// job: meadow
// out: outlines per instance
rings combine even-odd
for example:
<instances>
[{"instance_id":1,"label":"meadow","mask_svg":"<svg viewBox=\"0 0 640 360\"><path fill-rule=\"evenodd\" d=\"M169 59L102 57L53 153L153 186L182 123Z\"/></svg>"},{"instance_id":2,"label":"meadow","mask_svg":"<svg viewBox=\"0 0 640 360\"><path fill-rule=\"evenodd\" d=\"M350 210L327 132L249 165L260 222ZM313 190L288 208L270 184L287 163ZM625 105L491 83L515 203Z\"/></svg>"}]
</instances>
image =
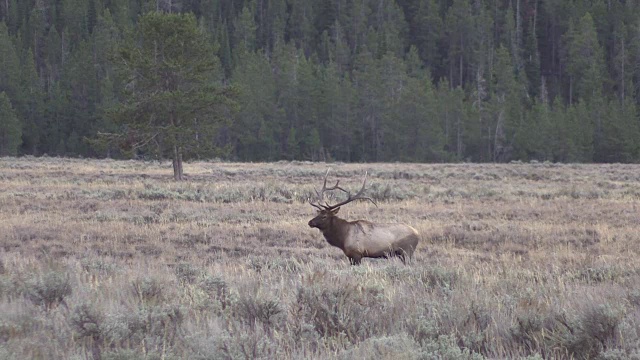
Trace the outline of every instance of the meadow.
<instances>
[{"instance_id":1,"label":"meadow","mask_svg":"<svg viewBox=\"0 0 640 360\"><path fill-rule=\"evenodd\" d=\"M173 182L170 163L50 158L0 158L0 359L525 359L640 359L640 165L520 164L363 164L284 162L268 164L251 163L195 162L185 164L186 182ZM404 265L398 260L364 259L361 266L351 266L340 250L328 245L318 230L306 225L316 212L307 202L329 167L330 177L349 189L358 189L365 171L369 172L367 195L377 200L378 208L368 202L350 203L340 210L341 218L388 222L404 222L414 227L423 235L412 263Z\"/></svg>"}]
</instances>

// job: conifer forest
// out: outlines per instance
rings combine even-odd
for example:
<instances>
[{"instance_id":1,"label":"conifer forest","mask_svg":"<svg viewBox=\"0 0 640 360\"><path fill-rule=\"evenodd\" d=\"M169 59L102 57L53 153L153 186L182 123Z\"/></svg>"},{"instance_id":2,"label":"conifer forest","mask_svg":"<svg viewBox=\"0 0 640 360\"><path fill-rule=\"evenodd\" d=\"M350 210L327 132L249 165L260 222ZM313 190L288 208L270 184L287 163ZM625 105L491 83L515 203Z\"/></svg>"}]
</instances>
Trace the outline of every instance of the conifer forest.
<instances>
[{"instance_id":1,"label":"conifer forest","mask_svg":"<svg viewBox=\"0 0 640 360\"><path fill-rule=\"evenodd\" d=\"M353 162L507 162L511 161L592 162L637 162L640 158L640 2L623 0L170 0L0 0L0 155L136 158L149 159L181 157L192 159L222 158L235 161L322 160Z\"/></svg>"}]
</instances>

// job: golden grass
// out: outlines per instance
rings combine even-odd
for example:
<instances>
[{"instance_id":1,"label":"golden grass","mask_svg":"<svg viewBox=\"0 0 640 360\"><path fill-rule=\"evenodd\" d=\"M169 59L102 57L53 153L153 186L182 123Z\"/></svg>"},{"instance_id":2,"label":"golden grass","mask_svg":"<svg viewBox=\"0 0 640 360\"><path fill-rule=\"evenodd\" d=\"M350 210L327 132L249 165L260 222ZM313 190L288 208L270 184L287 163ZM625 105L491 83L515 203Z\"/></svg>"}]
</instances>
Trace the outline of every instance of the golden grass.
<instances>
[{"instance_id":1,"label":"golden grass","mask_svg":"<svg viewBox=\"0 0 640 360\"><path fill-rule=\"evenodd\" d=\"M149 358L289 358L453 359L464 358L640 358L640 237L638 233L640 192L639 165L475 164L330 164L291 162L261 164L196 162L185 164L186 182L172 182L169 163L101 160L0 158L0 358L83 358L126 359ZM369 194L378 200L379 208L365 202L346 205L340 214L347 219L363 218L379 222L405 222L415 227L424 236L412 264L404 266L397 260L364 260L361 267L350 267L341 251L328 245L317 230L306 226L315 211L306 202L329 166L342 185L357 189L365 171L369 171Z\"/></svg>"}]
</instances>

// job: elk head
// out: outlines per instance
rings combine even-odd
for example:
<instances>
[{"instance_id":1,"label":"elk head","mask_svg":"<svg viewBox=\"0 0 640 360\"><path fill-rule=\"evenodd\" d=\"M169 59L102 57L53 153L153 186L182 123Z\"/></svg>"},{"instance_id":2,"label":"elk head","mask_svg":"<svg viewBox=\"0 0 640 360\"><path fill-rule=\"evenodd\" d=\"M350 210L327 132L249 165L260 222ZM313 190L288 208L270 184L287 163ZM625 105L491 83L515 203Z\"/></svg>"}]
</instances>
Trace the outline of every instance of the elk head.
<instances>
[{"instance_id":1,"label":"elk head","mask_svg":"<svg viewBox=\"0 0 640 360\"><path fill-rule=\"evenodd\" d=\"M310 205L314 206L318 210L316 216L309 221L308 225L322 230L326 229L329 227L339 211L341 206L356 200L366 200L370 201L377 206L374 200L369 197L362 196L366 189L366 181L367 175L366 171L362 186L358 192L353 196L350 192L339 186L339 179L334 186L327 188L327 178L330 170L327 170L321 191L315 190L317 197L316 202L309 201ZM331 205L323 199L326 191L331 191L333 190L339 190L347 194L347 199L334 205Z\"/></svg>"}]
</instances>

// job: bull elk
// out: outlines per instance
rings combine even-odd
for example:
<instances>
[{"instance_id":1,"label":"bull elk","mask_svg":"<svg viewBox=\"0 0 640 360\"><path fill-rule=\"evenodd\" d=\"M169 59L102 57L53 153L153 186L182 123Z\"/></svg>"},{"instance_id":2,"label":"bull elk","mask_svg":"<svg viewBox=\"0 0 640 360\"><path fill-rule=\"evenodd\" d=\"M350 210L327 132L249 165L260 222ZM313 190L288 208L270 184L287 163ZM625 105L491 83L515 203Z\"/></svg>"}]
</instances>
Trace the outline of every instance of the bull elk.
<instances>
[{"instance_id":1,"label":"bull elk","mask_svg":"<svg viewBox=\"0 0 640 360\"><path fill-rule=\"evenodd\" d=\"M327 188L327 179L329 170L324 179L323 189L316 191L317 199L314 203L310 199L309 203L317 209L317 215L307 224L320 230L330 245L340 248L349 259L352 265L359 265L363 257L376 258L388 258L396 256L406 263L407 258L411 259L419 241L420 237L418 232L410 226L405 224L383 224L373 223L365 220L347 221L337 216L340 207L356 200L368 200L377 206L374 200L363 195L366 188L366 172L362 186L355 195L339 186L339 179L333 187ZM334 205L324 201L324 192L334 190L339 190L347 194L347 199Z\"/></svg>"}]
</instances>

